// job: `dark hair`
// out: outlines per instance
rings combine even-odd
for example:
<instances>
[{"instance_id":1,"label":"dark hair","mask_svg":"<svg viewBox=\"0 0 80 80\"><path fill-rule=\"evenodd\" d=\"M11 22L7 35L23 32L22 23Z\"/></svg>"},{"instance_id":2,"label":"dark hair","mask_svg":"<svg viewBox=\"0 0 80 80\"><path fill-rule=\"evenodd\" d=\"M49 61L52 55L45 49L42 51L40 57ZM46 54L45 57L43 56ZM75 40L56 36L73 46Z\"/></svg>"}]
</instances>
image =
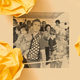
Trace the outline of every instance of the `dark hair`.
<instances>
[{"instance_id":1,"label":"dark hair","mask_svg":"<svg viewBox=\"0 0 80 80\"><path fill-rule=\"evenodd\" d=\"M14 18L13 21L17 22L16 18L15 20Z\"/></svg>"},{"instance_id":2,"label":"dark hair","mask_svg":"<svg viewBox=\"0 0 80 80\"><path fill-rule=\"evenodd\" d=\"M60 20L56 20L55 23L57 23L57 21L60 25Z\"/></svg>"},{"instance_id":3,"label":"dark hair","mask_svg":"<svg viewBox=\"0 0 80 80\"><path fill-rule=\"evenodd\" d=\"M64 24L65 25L67 25L66 21Z\"/></svg>"},{"instance_id":4,"label":"dark hair","mask_svg":"<svg viewBox=\"0 0 80 80\"><path fill-rule=\"evenodd\" d=\"M42 25L44 22L47 23L45 22L47 21L42 21Z\"/></svg>"},{"instance_id":5,"label":"dark hair","mask_svg":"<svg viewBox=\"0 0 80 80\"><path fill-rule=\"evenodd\" d=\"M49 25L51 30L51 26L48 24L46 24L45 29L46 32L47 30L47 28Z\"/></svg>"},{"instance_id":6,"label":"dark hair","mask_svg":"<svg viewBox=\"0 0 80 80\"><path fill-rule=\"evenodd\" d=\"M21 28L20 27L20 26L16 26L16 28L19 32Z\"/></svg>"},{"instance_id":7,"label":"dark hair","mask_svg":"<svg viewBox=\"0 0 80 80\"><path fill-rule=\"evenodd\" d=\"M67 29L68 28L65 28L65 32Z\"/></svg>"},{"instance_id":8,"label":"dark hair","mask_svg":"<svg viewBox=\"0 0 80 80\"><path fill-rule=\"evenodd\" d=\"M13 19L14 22L16 22L16 25L18 23L16 19Z\"/></svg>"},{"instance_id":9,"label":"dark hair","mask_svg":"<svg viewBox=\"0 0 80 80\"><path fill-rule=\"evenodd\" d=\"M19 22L19 25L22 26L23 25L22 22Z\"/></svg>"},{"instance_id":10,"label":"dark hair","mask_svg":"<svg viewBox=\"0 0 80 80\"><path fill-rule=\"evenodd\" d=\"M27 24L32 22L29 20L28 19Z\"/></svg>"},{"instance_id":11,"label":"dark hair","mask_svg":"<svg viewBox=\"0 0 80 80\"><path fill-rule=\"evenodd\" d=\"M55 32L53 33L56 34L56 30L55 29L51 27L50 33L51 31Z\"/></svg>"},{"instance_id":12,"label":"dark hair","mask_svg":"<svg viewBox=\"0 0 80 80\"><path fill-rule=\"evenodd\" d=\"M65 27L65 31L70 29L69 28L68 26L66 29Z\"/></svg>"},{"instance_id":13,"label":"dark hair","mask_svg":"<svg viewBox=\"0 0 80 80\"><path fill-rule=\"evenodd\" d=\"M22 25L20 29L27 27L23 25L23 27Z\"/></svg>"},{"instance_id":14,"label":"dark hair","mask_svg":"<svg viewBox=\"0 0 80 80\"><path fill-rule=\"evenodd\" d=\"M32 21L32 25L33 27L33 23L37 21L38 23L39 21L41 25L41 21L38 19L36 19Z\"/></svg>"}]
</instances>

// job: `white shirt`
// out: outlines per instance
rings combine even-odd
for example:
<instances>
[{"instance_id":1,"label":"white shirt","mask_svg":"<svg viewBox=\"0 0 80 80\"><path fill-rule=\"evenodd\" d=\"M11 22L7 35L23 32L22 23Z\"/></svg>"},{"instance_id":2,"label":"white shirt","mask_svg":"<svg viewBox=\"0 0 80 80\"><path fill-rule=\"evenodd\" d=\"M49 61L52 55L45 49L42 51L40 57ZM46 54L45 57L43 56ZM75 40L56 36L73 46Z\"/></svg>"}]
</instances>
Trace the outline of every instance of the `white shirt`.
<instances>
[{"instance_id":1,"label":"white shirt","mask_svg":"<svg viewBox=\"0 0 80 80\"><path fill-rule=\"evenodd\" d=\"M65 35L65 29L59 26L55 26L54 29L56 30L56 34L60 34L58 33Z\"/></svg>"},{"instance_id":2,"label":"white shirt","mask_svg":"<svg viewBox=\"0 0 80 80\"><path fill-rule=\"evenodd\" d=\"M56 34L58 34L59 33L61 29L60 26L55 26L54 29L56 30Z\"/></svg>"}]
</instances>

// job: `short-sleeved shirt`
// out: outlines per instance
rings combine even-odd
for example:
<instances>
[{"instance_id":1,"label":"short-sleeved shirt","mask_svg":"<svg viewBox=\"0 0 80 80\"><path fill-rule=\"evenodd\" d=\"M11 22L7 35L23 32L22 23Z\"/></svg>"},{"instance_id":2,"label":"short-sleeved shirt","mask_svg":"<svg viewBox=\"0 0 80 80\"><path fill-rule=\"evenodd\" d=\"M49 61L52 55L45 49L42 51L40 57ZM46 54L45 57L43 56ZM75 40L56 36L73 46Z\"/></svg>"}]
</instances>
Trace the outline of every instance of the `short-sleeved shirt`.
<instances>
[{"instance_id":1,"label":"short-sleeved shirt","mask_svg":"<svg viewBox=\"0 0 80 80\"><path fill-rule=\"evenodd\" d=\"M54 26L55 31L56 29L56 34L60 34L59 33L61 29L59 26Z\"/></svg>"}]
</instances>

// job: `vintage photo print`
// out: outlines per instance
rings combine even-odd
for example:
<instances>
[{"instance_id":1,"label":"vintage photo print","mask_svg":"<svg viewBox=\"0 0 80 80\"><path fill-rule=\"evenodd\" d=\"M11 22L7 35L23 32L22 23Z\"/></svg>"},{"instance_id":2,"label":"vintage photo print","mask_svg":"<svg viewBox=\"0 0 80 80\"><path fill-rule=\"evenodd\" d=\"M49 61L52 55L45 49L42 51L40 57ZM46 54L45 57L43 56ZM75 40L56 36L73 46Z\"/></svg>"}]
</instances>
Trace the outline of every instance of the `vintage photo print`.
<instances>
[{"instance_id":1,"label":"vintage photo print","mask_svg":"<svg viewBox=\"0 0 80 80\"><path fill-rule=\"evenodd\" d=\"M28 14L26 14L16 18L17 17L13 17L13 48L18 47L16 48L20 48L22 53L23 59L23 63L25 64L24 68L69 68L69 13L65 12L31 12Z\"/></svg>"}]
</instances>

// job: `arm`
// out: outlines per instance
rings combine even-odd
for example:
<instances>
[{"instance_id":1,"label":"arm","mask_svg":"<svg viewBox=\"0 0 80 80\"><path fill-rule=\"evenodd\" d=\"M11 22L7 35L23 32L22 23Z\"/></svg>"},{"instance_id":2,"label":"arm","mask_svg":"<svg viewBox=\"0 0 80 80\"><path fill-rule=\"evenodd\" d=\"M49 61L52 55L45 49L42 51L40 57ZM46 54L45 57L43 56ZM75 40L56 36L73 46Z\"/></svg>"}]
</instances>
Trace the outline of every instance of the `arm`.
<instances>
[{"instance_id":1,"label":"arm","mask_svg":"<svg viewBox=\"0 0 80 80\"><path fill-rule=\"evenodd\" d=\"M23 55L25 58L26 59L27 59L27 55L29 51L29 49L27 49L23 54Z\"/></svg>"},{"instance_id":2,"label":"arm","mask_svg":"<svg viewBox=\"0 0 80 80\"><path fill-rule=\"evenodd\" d=\"M48 34L46 30L43 34L44 36L44 37L45 40L49 40L51 36L51 35Z\"/></svg>"},{"instance_id":3,"label":"arm","mask_svg":"<svg viewBox=\"0 0 80 80\"><path fill-rule=\"evenodd\" d=\"M19 35L16 41L13 45L17 47L19 47L21 42L23 38L23 36L21 35Z\"/></svg>"}]
</instances>

